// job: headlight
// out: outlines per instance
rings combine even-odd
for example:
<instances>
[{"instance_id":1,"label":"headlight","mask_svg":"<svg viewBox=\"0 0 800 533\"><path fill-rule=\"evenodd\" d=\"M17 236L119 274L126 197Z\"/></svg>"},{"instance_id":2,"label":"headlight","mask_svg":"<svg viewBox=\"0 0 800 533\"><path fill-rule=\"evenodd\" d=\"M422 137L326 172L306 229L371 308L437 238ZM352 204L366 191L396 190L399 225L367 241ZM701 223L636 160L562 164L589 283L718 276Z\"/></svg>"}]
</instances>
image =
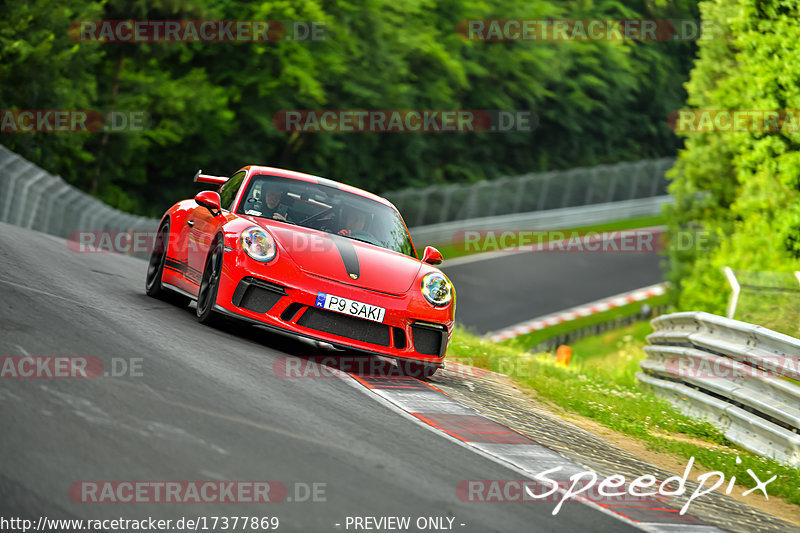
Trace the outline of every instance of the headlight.
<instances>
[{"instance_id":1,"label":"headlight","mask_svg":"<svg viewBox=\"0 0 800 533\"><path fill-rule=\"evenodd\" d=\"M421 287L421 291L424 297L433 305L437 307L442 307L448 305L452 299L453 291L452 285L449 281L443 274L434 272L428 274L423 277Z\"/></svg>"},{"instance_id":2,"label":"headlight","mask_svg":"<svg viewBox=\"0 0 800 533\"><path fill-rule=\"evenodd\" d=\"M261 228L256 227L252 227L243 231L240 238L241 245L244 251L252 258L257 261L263 262L267 262L273 259L276 254L276 246L273 238Z\"/></svg>"}]
</instances>

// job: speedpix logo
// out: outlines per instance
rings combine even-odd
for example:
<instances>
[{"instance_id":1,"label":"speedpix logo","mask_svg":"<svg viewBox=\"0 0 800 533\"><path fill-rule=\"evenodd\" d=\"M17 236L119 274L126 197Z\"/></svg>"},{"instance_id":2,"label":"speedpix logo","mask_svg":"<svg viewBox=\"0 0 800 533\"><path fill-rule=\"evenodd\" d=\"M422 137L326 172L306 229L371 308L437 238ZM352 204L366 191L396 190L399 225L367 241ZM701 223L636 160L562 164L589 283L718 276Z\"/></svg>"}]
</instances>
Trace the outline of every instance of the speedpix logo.
<instances>
[{"instance_id":1,"label":"speedpix logo","mask_svg":"<svg viewBox=\"0 0 800 533\"><path fill-rule=\"evenodd\" d=\"M456 495L461 501L470 503L477 502L556 502L552 515L557 515L565 502L572 499L593 501L608 506L647 501L647 499L666 501L674 497L688 494L678 514L684 515L694 500L722 487L727 479L729 484L722 490L729 495L735 487L736 476L727 477L722 471L707 472L697 476L697 483L693 490L687 485L695 460L693 456L689 459L682 475L674 475L661 480L649 473L632 479L620 474L614 474L604 478L589 470L577 472L566 478L550 477L564 469L560 465L534 475L532 480L463 480L456 486ZM777 479L777 474L764 481L752 469L747 468L747 472L754 483L753 487L741 493L743 497L759 490L767 500L767 485ZM743 461L737 456L737 465ZM714 484L705 484L712 479Z\"/></svg>"}]
</instances>

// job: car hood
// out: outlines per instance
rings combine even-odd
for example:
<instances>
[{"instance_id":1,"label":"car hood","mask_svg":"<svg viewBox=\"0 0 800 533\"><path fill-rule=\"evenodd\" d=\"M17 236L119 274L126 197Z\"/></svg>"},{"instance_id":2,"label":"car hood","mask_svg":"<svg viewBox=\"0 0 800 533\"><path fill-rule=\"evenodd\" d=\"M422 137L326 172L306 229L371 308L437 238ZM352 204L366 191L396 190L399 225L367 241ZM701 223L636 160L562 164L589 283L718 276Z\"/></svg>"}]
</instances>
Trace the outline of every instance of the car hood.
<instances>
[{"instance_id":1,"label":"car hood","mask_svg":"<svg viewBox=\"0 0 800 533\"><path fill-rule=\"evenodd\" d=\"M278 223L265 222L261 224L272 233L281 249L290 256L293 261L300 269L309 274L370 290L396 295L401 295L407 292L417 278L422 267L422 263L416 259L376 246L341 236L304 228L288 226Z\"/></svg>"}]
</instances>

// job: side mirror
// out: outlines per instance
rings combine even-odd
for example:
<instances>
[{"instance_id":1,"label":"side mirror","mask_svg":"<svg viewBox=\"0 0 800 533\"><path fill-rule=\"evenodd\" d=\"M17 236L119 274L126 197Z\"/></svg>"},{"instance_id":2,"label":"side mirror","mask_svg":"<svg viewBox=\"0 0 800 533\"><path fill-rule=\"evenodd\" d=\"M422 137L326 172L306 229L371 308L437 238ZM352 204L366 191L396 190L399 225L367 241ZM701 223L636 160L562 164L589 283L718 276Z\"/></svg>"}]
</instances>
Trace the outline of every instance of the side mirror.
<instances>
[{"instance_id":1,"label":"side mirror","mask_svg":"<svg viewBox=\"0 0 800 533\"><path fill-rule=\"evenodd\" d=\"M422 262L433 265L437 265L443 263L443 257L441 253L435 247L427 246L424 251L423 255Z\"/></svg>"},{"instance_id":2,"label":"side mirror","mask_svg":"<svg viewBox=\"0 0 800 533\"><path fill-rule=\"evenodd\" d=\"M216 216L220 214L221 210L221 200L219 194L214 191L202 191L196 195L194 199L197 204L208 209L212 215Z\"/></svg>"}]
</instances>

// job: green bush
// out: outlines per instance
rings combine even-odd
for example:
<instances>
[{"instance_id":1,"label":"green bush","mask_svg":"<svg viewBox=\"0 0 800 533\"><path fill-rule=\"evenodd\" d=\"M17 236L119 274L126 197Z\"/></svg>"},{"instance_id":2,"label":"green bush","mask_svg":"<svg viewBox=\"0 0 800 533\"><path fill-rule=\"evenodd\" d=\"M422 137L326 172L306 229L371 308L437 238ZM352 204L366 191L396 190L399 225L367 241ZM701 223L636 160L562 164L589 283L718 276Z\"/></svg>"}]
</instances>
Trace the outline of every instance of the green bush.
<instances>
[{"instance_id":1,"label":"green bush","mask_svg":"<svg viewBox=\"0 0 800 533\"><path fill-rule=\"evenodd\" d=\"M688 229L705 231L710 237L706 245L689 251L680 249L674 238L669 245L670 277L676 289L676 303L680 309L723 313L729 291L721 269L725 266L745 270L786 272L800 269L800 131L780 130L694 133L686 134L686 145L669 177L673 180L670 189L677 202L667 209L669 232L674 237ZM725 110L800 110L800 72L794 67L800 59L800 3L780 0L718 0L702 2L700 6L704 23L716 29L715 38L700 41L698 58L687 85L688 105L694 109Z\"/></svg>"}]
</instances>

